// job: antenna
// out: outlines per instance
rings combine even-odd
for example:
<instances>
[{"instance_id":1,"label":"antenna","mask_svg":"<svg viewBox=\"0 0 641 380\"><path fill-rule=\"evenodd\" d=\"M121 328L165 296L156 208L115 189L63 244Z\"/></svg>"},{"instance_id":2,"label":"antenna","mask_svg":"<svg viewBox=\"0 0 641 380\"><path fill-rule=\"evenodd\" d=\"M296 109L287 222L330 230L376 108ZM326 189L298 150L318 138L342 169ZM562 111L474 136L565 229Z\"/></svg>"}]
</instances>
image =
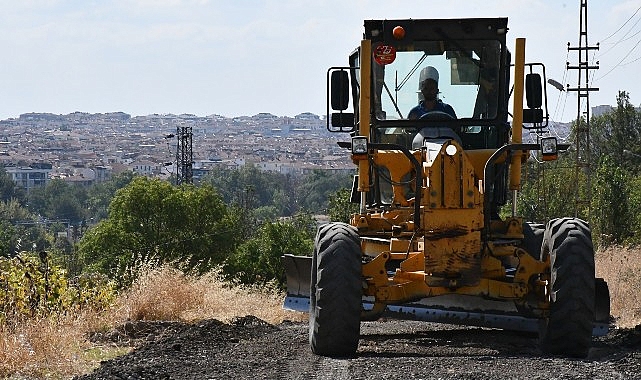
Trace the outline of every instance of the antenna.
<instances>
[{"instance_id":1,"label":"antenna","mask_svg":"<svg viewBox=\"0 0 641 380\"><path fill-rule=\"evenodd\" d=\"M568 41L568 51L578 51L578 66L573 66L567 61L566 66L568 70L578 70L578 83L577 87L572 88L568 86L567 91L575 91L578 93L577 104L577 113L575 133L575 145L576 149L575 162L575 174L574 183L576 184L575 197L575 217L580 217L584 209L588 211L585 217L589 219L590 213L591 185L590 152L590 113L589 95L591 91L598 91L598 88L589 87L589 70L594 70L599 68L597 61L597 65L590 65L588 61L588 54L590 50L598 50L600 45L592 46L588 46L587 8L587 0L580 0L580 24L579 45L576 47L571 47ZM586 105L585 118L582 117L581 107L582 99L585 99ZM580 176L582 170L585 174L585 187L582 189L580 185L581 181ZM582 78L585 84L582 86Z\"/></svg>"}]
</instances>

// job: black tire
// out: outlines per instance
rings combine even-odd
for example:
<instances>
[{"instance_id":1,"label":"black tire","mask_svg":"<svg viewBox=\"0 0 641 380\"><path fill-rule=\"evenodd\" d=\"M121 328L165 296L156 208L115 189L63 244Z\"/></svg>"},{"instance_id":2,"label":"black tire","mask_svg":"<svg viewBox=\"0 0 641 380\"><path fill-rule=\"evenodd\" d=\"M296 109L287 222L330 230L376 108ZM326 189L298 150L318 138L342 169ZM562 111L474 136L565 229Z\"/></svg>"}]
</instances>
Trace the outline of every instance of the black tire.
<instances>
[{"instance_id":1,"label":"black tire","mask_svg":"<svg viewBox=\"0 0 641 380\"><path fill-rule=\"evenodd\" d=\"M316 238L312 266L310 294L310 301L309 340L312 351L318 355L334 357L344 357L353 355L357 349L360 336L360 316L362 304L361 254L359 237L354 227L344 223L330 223L319 228Z\"/></svg>"},{"instance_id":2,"label":"black tire","mask_svg":"<svg viewBox=\"0 0 641 380\"><path fill-rule=\"evenodd\" d=\"M547 225L544 236L542 254L544 258L549 254L550 262L550 279L548 287L550 302L549 316L541 322L539 334L541 348L544 353L552 355L561 355L582 358L587 355L591 345L594 318L595 302L595 275L594 252L590 229L586 222L575 218L552 219Z\"/></svg>"}]
</instances>

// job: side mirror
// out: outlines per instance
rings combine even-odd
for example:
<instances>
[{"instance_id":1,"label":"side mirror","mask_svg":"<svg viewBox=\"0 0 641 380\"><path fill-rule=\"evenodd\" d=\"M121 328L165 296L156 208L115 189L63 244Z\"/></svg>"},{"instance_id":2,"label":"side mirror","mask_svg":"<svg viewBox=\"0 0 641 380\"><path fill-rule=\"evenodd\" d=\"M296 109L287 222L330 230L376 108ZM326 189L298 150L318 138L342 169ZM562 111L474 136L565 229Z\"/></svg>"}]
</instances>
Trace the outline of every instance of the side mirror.
<instances>
[{"instance_id":1,"label":"side mirror","mask_svg":"<svg viewBox=\"0 0 641 380\"><path fill-rule=\"evenodd\" d=\"M354 128L354 113L331 113L331 123L333 127L340 128Z\"/></svg>"},{"instance_id":2,"label":"side mirror","mask_svg":"<svg viewBox=\"0 0 641 380\"><path fill-rule=\"evenodd\" d=\"M523 109L523 123L543 123L543 110L541 109L542 103L542 93L543 93L540 73L528 73L525 78L525 85L526 99L528 108Z\"/></svg>"},{"instance_id":3,"label":"side mirror","mask_svg":"<svg viewBox=\"0 0 641 380\"><path fill-rule=\"evenodd\" d=\"M532 109L541 108L542 104L542 91L541 76L537 73L531 73L526 75L525 82L525 87L527 104L528 108Z\"/></svg>"},{"instance_id":4,"label":"side mirror","mask_svg":"<svg viewBox=\"0 0 641 380\"><path fill-rule=\"evenodd\" d=\"M526 109L523 109L523 122L526 123L542 123L544 119L543 114L543 110L539 108L533 109L528 109L530 108Z\"/></svg>"},{"instance_id":5,"label":"side mirror","mask_svg":"<svg viewBox=\"0 0 641 380\"><path fill-rule=\"evenodd\" d=\"M349 102L349 79L348 72L344 70L340 70L338 71L333 71L331 74L331 104L332 110L343 111L347 109Z\"/></svg>"},{"instance_id":6,"label":"side mirror","mask_svg":"<svg viewBox=\"0 0 641 380\"><path fill-rule=\"evenodd\" d=\"M347 110L349 106L350 90L350 84L348 72L345 68L330 68L328 71L328 114L330 113L329 108L330 104L332 110L337 112L332 112L331 116L328 120L328 130L335 132L352 132L355 128L355 120L354 113L347 113L342 111ZM331 119L331 129L329 125Z\"/></svg>"}]
</instances>

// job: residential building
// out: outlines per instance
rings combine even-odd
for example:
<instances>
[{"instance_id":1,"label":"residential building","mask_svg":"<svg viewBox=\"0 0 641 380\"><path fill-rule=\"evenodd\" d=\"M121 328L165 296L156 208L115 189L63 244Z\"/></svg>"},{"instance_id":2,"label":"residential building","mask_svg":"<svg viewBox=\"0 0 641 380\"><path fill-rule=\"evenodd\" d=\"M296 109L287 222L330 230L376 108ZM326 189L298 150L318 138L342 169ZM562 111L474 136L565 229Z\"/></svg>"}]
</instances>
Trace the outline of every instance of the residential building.
<instances>
[{"instance_id":1,"label":"residential building","mask_svg":"<svg viewBox=\"0 0 641 380\"><path fill-rule=\"evenodd\" d=\"M33 188L46 186L49 180L49 175L52 170L51 164L35 164L28 167L7 167L6 171L11 177L17 186L24 188L29 193Z\"/></svg>"}]
</instances>

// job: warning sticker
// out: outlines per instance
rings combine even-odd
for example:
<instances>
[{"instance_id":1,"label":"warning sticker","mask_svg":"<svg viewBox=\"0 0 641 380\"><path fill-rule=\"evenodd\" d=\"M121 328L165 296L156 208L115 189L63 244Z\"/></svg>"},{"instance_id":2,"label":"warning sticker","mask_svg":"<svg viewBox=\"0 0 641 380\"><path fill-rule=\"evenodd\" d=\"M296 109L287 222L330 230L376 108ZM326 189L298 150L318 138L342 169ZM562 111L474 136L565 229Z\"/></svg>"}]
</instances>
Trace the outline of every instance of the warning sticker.
<instances>
[{"instance_id":1,"label":"warning sticker","mask_svg":"<svg viewBox=\"0 0 641 380\"><path fill-rule=\"evenodd\" d=\"M395 61L396 55L396 50L394 46L386 45L378 45L374 50L373 55L375 62L381 65L386 65L391 63Z\"/></svg>"}]
</instances>

